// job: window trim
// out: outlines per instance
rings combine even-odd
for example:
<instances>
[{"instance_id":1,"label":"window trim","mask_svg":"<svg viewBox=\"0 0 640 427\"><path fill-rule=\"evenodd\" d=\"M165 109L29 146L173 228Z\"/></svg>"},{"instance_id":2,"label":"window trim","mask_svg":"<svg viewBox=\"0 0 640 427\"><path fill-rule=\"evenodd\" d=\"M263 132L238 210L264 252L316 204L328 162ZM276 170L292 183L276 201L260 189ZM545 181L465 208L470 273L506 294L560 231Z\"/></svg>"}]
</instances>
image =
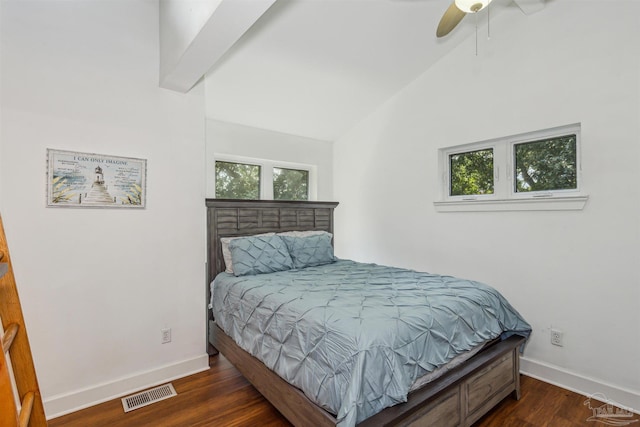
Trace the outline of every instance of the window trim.
<instances>
[{"instance_id":1,"label":"window trim","mask_svg":"<svg viewBox=\"0 0 640 427\"><path fill-rule=\"evenodd\" d=\"M568 125L472 143L449 147L439 149L439 169L441 180L441 189L440 200L433 202L437 212L484 211L561 210L582 210L589 197L582 192L581 141L581 123L576 123ZM576 134L576 189L550 190L544 191L516 192L515 185L515 145L568 135ZM455 196L450 196L451 175L449 155L493 148L494 172L494 194Z\"/></svg>"},{"instance_id":2,"label":"window trim","mask_svg":"<svg viewBox=\"0 0 640 427\"><path fill-rule=\"evenodd\" d=\"M294 169L308 171L309 175L308 192L308 201L317 201L317 166L315 165L273 160L218 153L214 153L213 157L214 167L212 168L214 172L212 177L213 181L214 196L215 198L215 161L239 163L261 166L260 185L260 200L273 200L274 195L273 190L273 168Z\"/></svg>"}]
</instances>

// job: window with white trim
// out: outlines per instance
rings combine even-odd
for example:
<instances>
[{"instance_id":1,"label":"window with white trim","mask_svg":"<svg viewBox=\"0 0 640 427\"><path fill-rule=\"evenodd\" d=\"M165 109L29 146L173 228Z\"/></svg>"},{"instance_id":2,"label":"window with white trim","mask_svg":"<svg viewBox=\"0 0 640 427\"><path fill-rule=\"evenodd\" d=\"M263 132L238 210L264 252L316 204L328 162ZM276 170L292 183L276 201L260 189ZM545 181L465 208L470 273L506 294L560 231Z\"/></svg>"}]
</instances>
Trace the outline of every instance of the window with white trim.
<instances>
[{"instance_id":1,"label":"window with white trim","mask_svg":"<svg viewBox=\"0 0 640 427\"><path fill-rule=\"evenodd\" d=\"M578 170L577 159L577 136L574 132L569 134L538 140L513 144L513 166L514 193L554 192L567 190L572 191L577 190L577 174Z\"/></svg>"},{"instance_id":2,"label":"window with white trim","mask_svg":"<svg viewBox=\"0 0 640 427\"><path fill-rule=\"evenodd\" d=\"M241 199L260 199L261 166L245 163L222 161L215 161L215 170L216 184L215 186L216 198Z\"/></svg>"},{"instance_id":3,"label":"window with white trim","mask_svg":"<svg viewBox=\"0 0 640 427\"><path fill-rule=\"evenodd\" d=\"M493 148L489 147L475 150L449 154L448 156L449 170L449 196L468 196L489 195L494 193L494 165Z\"/></svg>"},{"instance_id":4,"label":"window with white trim","mask_svg":"<svg viewBox=\"0 0 640 427\"><path fill-rule=\"evenodd\" d=\"M438 211L485 210L549 210L582 209L588 198L580 193L580 123L535 132L440 149L439 154L440 169L442 178L442 200L434 203Z\"/></svg>"},{"instance_id":5,"label":"window with white trim","mask_svg":"<svg viewBox=\"0 0 640 427\"><path fill-rule=\"evenodd\" d=\"M273 167L273 200L309 200L309 170L277 167Z\"/></svg>"},{"instance_id":6,"label":"window with white trim","mask_svg":"<svg viewBox=\"0 0 640 427\"><path fill-rule=\"evenodd\" d=\"M242 199L293 200L315 200L316 194L316 165L309 165L235 156L215 155L215 198Z\"/></svg>"}]
</instances>

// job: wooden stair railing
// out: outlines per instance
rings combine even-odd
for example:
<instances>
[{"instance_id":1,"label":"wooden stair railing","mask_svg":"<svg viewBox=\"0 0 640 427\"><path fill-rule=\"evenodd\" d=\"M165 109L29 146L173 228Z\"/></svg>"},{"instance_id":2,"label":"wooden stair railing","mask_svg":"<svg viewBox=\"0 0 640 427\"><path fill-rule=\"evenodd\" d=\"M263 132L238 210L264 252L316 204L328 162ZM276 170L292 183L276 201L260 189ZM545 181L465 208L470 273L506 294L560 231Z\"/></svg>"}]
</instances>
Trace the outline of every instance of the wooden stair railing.
<instances>
[{"instance_id":1,"label":"wooden stair railing","mask_svg":"<svg viewBox=\"0 0 640 427\"><path fill-rule=\"evenodd\" d=\"M0 216L0 316L4 332L1 337L0 344L0 427L36 427L47 426L43 405L40 393L27 334L8 249L4 228ZM14 385L9 370L10 366L13 370L13 378L15 382L15 388L20 401L20 410L15 398Z\"/></svg>"}]
</instances>

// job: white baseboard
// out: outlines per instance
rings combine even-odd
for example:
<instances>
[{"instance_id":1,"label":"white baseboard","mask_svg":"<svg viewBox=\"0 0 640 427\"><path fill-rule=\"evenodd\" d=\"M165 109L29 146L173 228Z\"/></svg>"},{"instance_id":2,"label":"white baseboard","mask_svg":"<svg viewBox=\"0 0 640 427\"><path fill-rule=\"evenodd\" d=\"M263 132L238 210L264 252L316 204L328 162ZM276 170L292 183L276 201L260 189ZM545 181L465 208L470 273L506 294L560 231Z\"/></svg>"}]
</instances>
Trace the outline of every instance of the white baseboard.
<instances>
[{"instance_id":1,"label":"white baseboard","mask_svg":"<svg viewBox=\"0 0 640 427\"><path fill-rule=\"evenodd\" d=\"M56 395L45 398L43 402L47 419L51 419L130 394L148 388L209 369L209 356L205 354L194 358L163 366L147 371L137 373L133 375L68 393Z\"/></svg>"},{"instance_id":2,"label":"white baseboard","mask_svg":"<svg viewBox=\"0 0 640 427\"><path fill-rule=\"evenodd\" d=\"M626 389L592 378L587 377L547 363L536 360L521 357L520 362L520 370L522 374L532 377L551 384L577 393L583 395L588 398L598 393L606 396L608 402L636 413L640 414L640 393L636 391Z\"/></svg>"}]
</instances>

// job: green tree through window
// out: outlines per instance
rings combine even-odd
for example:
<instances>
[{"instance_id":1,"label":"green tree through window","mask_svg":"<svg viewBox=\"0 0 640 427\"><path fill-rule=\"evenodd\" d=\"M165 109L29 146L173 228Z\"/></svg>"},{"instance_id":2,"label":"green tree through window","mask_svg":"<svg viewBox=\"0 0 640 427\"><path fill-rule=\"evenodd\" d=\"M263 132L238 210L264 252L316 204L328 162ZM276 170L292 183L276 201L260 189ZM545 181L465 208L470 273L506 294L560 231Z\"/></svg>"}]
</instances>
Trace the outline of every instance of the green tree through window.
<instances>
[{"instance_id":1,"label":"green tree through window","mask_svg":"<svg viewBox=\"0 0 640 427\"><path fill-rule=\"evenodd\" d=\"M260 177L261 167L257 165L220 161L216 161L215 165L216 185L215 183L216 198L245 199L260 199Z\"/></svg>"},{"instance_id":2,"label":"green tree through window","mask_svg":"<svg viewBox=\"0 0 640 427\"><path fill-rule=\"evenodd\" d=\"M450 167L450 196L472 195L493 194L494 190L493 150L492 148L449 155Z\"/></svg>"},{"instance_id":3,"label":"green tree through window","mask_svg":"<svg viewBox=\"0 0 640 427\"><path fill-rule=\"evenodd\" d=\"M577 170L576 135L567 135L542 140L518 144L514 145L515 165L515 192L521 192L559 190L577 189Z\"/></svg>"},{"instance_id":4,"label":"green tree through window","mask_svg":"<svg viewBox=\"0 0 640 427\"><path fill-rule=\"evenodd\" d=\"M309 178L309 172L306 170L302 170L278 168L273 168L273 184L274 200L308 200Z\"/></svg>"}]
</instances>

